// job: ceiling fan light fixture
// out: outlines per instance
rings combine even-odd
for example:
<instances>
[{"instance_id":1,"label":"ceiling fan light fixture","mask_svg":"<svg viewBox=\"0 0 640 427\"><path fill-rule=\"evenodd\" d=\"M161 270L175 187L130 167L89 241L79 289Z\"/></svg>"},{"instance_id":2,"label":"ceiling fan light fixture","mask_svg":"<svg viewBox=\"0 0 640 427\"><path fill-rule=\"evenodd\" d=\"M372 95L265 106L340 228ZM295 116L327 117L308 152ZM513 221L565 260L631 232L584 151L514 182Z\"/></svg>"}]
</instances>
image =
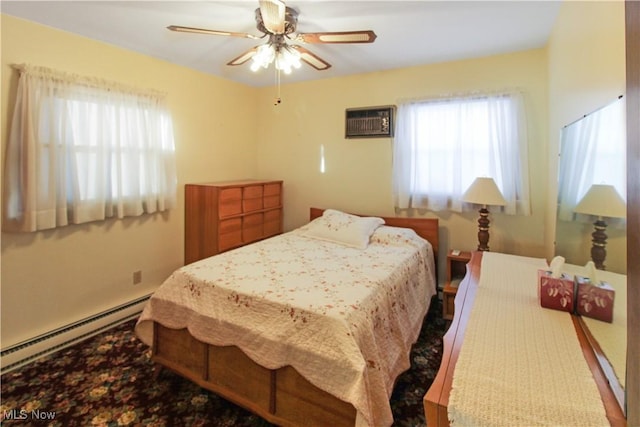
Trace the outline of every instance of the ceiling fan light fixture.
<instances>
[{"instance_id":1,"label":"ceiling fan light fixture","mask_svg":"<svg viewBox=\"0 0 640 427\"><path fill-rule=\"evenodd\" d=\"M263 66L258 62L256 61L253 61L250 67L251 71L256 72Z\"/></svg>"},{"instance_id":2,"label":"ceiling fan light fixture","mask_svg":"<svg viewBox=\"0 0 640 427\"><path fill-rule=\"evenodd\" d=\"M252 59L251 70L255 72L262 68L267 68L274 60L276 56L276 50L272 43L268 43L262 45L258 47L256 52Z\"/></svg>"},{"instance_id":3,"label":"ceiling fan light fixture","mask_svg":"<svg viewBox=\"0 0 640 427\"><path fill-rule=\"evenodd\" d=\"M282 71L286 74L290 74L294 68L297 69L301 67L301 57L300 52L285 43L268 43L258 47L255 54L252 58L251 70L255 72L262 68L268 68L270 64L274 63L276 69Z\"/></svg>"},{"instance_id":4,"label":"ceiling fan light fixture","mask_svg":"<svg viewBox=\"0 0 640 427\"><path fill-rule=\"evenodd\" d=\"M293 49L291 49L287 44L279 46L276 53L275 63L276 69L280 70L285 72L285 74L290 74L293 67L297 69L301 67L300 53Z\"/></svg>"}]
</instances>

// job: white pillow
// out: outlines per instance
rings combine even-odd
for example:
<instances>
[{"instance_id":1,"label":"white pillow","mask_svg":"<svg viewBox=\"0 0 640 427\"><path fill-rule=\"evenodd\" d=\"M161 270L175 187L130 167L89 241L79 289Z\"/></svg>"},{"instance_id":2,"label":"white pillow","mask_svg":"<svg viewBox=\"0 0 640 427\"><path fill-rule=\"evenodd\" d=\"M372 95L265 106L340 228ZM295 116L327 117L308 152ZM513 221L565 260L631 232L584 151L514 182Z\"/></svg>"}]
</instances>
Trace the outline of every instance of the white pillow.
<instances>
[{"instance_id":1,"label":"white pillow","mask_svg":"<svg viewBox=\"0 0 640 427\"><path fill-rule=\"evenodd\" d=\"M377 228L384 224L384 219L376 217L360 217L335 210L328 209L324 211L322 216L312 221L308 224L300 228L301 233L308 237L329 241L351 247L362 249L366 249L369 243L370 237Z\"/></svg>"},{"instance_id":2,"label":"white pillow","mask_svg":"<svg viewBox=\"0 0 640 427\"><path fill-rule=\"evenodd\" d=\"M399 245L403 246L411 242L415 243L423 240L413 229L400 227L384 226L377 229L372 235L370 241L372 243L379 243L385 245Z\"/></svg>"}]
</instances>

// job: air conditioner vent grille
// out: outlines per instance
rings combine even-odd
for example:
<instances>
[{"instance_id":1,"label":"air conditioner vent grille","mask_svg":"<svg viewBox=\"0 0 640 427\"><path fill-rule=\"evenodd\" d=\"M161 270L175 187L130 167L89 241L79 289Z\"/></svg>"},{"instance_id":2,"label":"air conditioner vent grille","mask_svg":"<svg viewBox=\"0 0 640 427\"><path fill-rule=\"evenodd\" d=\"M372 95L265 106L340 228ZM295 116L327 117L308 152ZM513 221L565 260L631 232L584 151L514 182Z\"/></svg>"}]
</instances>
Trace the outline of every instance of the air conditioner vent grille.
<instances>
[{"instance_id":1,"label":"air conditioner vent grille","mask_svg":"<svg viewBox=\"0 0 640 427\"><path fill-rule=\"evenodd\" d=\"M395 106L383 106L381 107L354 108L346 109L345 138L370 138L389 137L393 136Z\"/></svg>"}]
</instances>

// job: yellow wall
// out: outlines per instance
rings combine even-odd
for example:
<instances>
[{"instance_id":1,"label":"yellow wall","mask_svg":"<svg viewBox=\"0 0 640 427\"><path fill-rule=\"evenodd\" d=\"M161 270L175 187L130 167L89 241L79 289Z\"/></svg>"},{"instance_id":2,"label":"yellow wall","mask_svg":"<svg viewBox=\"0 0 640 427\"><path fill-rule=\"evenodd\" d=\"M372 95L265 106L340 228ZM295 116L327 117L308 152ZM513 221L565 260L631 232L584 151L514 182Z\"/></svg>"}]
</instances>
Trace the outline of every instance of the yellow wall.
<instances>
[{"instance_id":1,"label":"yellow wall","mask_svg":"<svg viewBox=\"0 0 640 427\"><path fill-rule=\"evenodd\" d=\"M392 143L390 138L370 139L344 139L345 108L397 104L403 99L484 90L519 88L524 92L528 118L532 216L492 215L490 247L494 250L533 256L545 256L544 234L546 201L548 117L546 52L543 48L517 53L456 62L451 62L287 85L282 88L282 104L273 107L274 88L261 89L258 101L261 111L258 124L259 144L259 172L268 176L279 174L285 181L285 228L290 229L307 221L309 206L332 207L360 213L394 215L391 175L392 163ZM414 212L417 216L439 217L441 226L441 254L449 248L472 250L477 247L477 224L478 212L461 214L452 213ZM324 174L319 170L321 147L324 147L326 170ZM443 255L440 271L444 271Z\"/></svg>"},{"instance_id":2,"label":"yellow wall","mask_svg":"<svg viewBox=\"0 0 640 427\"><path fill-rule=\"evenodd\" d=\"M2 14L1 28L2 44L2 87L1 110L3 159L16 86L17 76L9 64L29 63L163 91L167 93L169 107L174 120L179 186L178 208L168 213L61 228L53 231L22 234L2 233L1 312L2 348L151 292L183 261L183 183L250 177L256 169L254 128L246 125L246 118L256 115L254 89L125 50ZM132 286L132 273L137 270L142 270L143 283Z\"/></svg>"},{"instance_id":3,"label":"yellow wall","mask_svg":"<svg viewBox=\"0 0 640 427\"><path fill-rule=\"evenodd\" d=\"M549 58L549 133L549 168L550 172L548 210L549 226L545 240L553 242L556 229L555 212L559 142L561 128L581 117L613 101L625 91L625 57L624 2L620 1L605 2L563 2L548 46ZM564 256L568 262L583 265L590 259L592 224L560 222L557 228L557 253ZM608 270L626 273L626 231L610 227L607 231L608 236L606 265ZM553 246L550 246L548 257L553 255Z\"/></svg>"}]
</instances>

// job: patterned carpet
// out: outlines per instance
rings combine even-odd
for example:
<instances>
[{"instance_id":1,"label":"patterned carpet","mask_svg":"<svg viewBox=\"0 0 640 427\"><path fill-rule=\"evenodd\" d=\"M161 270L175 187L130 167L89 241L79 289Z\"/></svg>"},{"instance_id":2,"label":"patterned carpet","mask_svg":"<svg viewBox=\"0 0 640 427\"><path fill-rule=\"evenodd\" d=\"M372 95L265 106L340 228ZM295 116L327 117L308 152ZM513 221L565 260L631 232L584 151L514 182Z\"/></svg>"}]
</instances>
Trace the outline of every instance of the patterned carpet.
<instances>
[{"instance_id":1,"label":"patterned carpet","mask_svg":"<svg viewBox=\"0 0 640 427\"><path fill-rule=\"evenodd\" d=\"M6 426L209 426L271 426L264 420L166 370L154 381L153 364L150 360L150 350L134 336L132 320L94 337L1 376L1 425ZM441 360L442 338L447 324L441 319L441 304L435 300L426 318L419 339L411 353L412 367L398 379L391 401L396 426L425 426L422 399L435 376Z\"/></svg>"}]
</instances>

